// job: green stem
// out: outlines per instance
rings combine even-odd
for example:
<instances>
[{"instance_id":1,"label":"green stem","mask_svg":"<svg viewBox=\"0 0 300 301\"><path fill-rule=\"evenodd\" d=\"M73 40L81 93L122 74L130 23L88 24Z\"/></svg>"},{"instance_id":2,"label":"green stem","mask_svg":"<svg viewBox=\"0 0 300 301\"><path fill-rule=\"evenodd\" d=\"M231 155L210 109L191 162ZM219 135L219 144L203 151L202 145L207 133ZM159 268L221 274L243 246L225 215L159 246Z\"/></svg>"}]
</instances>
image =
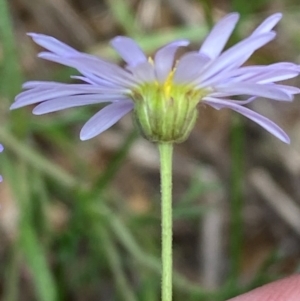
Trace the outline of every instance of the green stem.
<instances>
[{"instance_id":1,"label":"green stem","mask_svg":"<svg viewBox=\"0 0 300 301\"><path fill-rule=\"evenodd\" d=\"M230 203L231 211L231 233L230 238L231 268L230 277L229 277L231 284L237 283L239 276L240 269L241 265L241 261L243 238L243 223L242 212L243 206L242 185L242 181L244 173L243 169L244 139L244 130L243 125L239 116L234 116L237 117L233 120L232 131L231 152L232 160L231 183L231 205Z\"/></svg>"},{"instance_id":2,"label":"green stem","mask_svg":"<svg viewBox=\"0 0 300 301\"><path fill-rule=\"evenodd\" d=\"M172 160L173 144L169 143L159 143L160 161L161 185L161 198L162 238L162 301L172 301Z\"/></svg>"}]
</instances>

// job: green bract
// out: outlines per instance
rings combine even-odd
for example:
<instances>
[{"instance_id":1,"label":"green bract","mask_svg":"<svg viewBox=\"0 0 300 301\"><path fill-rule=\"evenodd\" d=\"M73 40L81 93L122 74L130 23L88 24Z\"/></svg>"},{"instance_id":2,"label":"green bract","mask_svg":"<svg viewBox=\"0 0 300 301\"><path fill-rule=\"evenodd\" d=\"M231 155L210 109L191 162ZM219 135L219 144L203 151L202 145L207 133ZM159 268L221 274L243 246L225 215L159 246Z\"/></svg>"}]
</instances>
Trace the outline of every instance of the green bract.
<instances>
[{"instance_id":1,"label":"green bract","mask_svg":"<svg viewBox=\"0 0 300 301\"><path fill-rule=\"evenodd\" d=\"M173 72L171 72L166 81L163 83L156 82L143 84L133 91L131 97L134 103L135 118L140 129L145 138L154 142L161 142L178 143L187 139L196 121L198 114L197 105L207 93L207 91L202 89L196 89L187 84L176 84L172 82Z\"/></svg>"}]
</instances>

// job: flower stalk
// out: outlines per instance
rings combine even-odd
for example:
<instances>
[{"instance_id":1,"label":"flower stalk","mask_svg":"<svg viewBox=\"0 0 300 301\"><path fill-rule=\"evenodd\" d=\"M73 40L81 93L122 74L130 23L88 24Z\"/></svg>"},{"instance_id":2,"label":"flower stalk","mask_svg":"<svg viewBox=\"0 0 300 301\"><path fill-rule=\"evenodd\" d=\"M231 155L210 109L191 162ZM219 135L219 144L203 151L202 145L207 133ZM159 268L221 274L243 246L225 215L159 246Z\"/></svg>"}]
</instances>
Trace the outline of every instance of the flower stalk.
<instances>
[{"instance_id":1,"label":"flower stalk","mask_svg":"<svg viewBox=\"0 0 300 301\"><path fill-rule=\"evenodd\" d=\"M172 163L173 143L161 143L158 144L160 156L160 163L161 185L161 208L162 230L162 290L161 301L172 301L172 235Z\"/></svg>"}]
</instances>

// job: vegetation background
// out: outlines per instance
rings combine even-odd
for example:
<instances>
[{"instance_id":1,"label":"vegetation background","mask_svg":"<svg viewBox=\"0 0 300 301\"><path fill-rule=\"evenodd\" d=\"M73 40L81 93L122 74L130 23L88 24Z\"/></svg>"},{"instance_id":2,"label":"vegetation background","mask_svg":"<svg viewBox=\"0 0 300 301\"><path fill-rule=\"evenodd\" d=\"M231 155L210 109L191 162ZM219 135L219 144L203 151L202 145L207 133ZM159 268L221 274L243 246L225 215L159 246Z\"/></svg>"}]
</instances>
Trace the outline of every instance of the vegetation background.
<instances>
[{"instance_id":1,"label":"vegetation background","mask_svg":"<svg viewBox=\"0 0 300 301\"><path fill-rule=\"evenodd\" d=\"M300 5L298 0L215 0L29 0L0 0L0 141L5 145L5 152L0 155L0 167L5 180L0 186L0 298L4 301L95 301L151 301L160 299L160 213L158 155L155 146L141 138L134 128L129 115L111 129L94 139L82 143L79 139L79 128L100 106L83 107L43 116L32 116L30 107L10 112L9 107L24 81L33 79L71 82L70 75L77 73L73 70L37 59L36 54L40 50L25 33L36 32L52 35L78 49L119 62L119 58L109 47L108 40L116 35L127 35L135 38L149 56L165 43L177 38L191 39L190 49L196 50L212 25L228 12L237 11L241 13L241 21L229 44L244 38L265 18L275 12L283 12L283 19L277 27L278 37L251 58L251 64L267 64L279 61L300 62ZM275 279L300 271L300 112L299 97L292 103L277 103L261 98L250 105L282 126L292 138L291 146L285 145L253 123L226 110L218 112L200 105L200 114L196 127L188 140L175 148L174 173L174 300L198 301L223 300ZM300 79L294 79L291 84L300 86Z\"/></svg>"}]
</instances>

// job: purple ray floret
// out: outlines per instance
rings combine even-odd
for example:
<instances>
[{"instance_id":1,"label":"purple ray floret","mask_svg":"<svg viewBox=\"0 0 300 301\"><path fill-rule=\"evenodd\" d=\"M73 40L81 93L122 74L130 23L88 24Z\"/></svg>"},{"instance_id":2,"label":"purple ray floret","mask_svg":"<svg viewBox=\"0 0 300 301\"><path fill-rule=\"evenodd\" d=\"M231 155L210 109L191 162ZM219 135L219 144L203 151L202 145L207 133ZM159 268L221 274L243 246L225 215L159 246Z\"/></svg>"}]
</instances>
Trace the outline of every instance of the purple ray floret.
<instances>
[{"instance_id":1,"label":"purple ray floret","mask_svg":"<svg viewBox=\"0 0 300 301\"><path fill-rule=\"evenodd\" d=\"M202 102L216 109L228 108L245 116L258 124L285 143L289 143L289 138L285 132L272 121L244 106L260 96L278 101L291 102L294 95L300 93L298 88L277 83L298 76L300 69L298 65L288 62L283 62L267 65L243 66L254 52L275 38L276 33L272 30L282 17L280 13L274 14L265 20L247 37L235 45L225 50L225 46L233 31L240 16L236 13L230 13L217 23L203 42L199 50L188 52L175 61L175 56L179 47L186 47L190 42L186 40L179 40L171 42L158 50L153 58L148 58L135 41L128 37L119 36L112 39L111 45L119 54L126 64L124 68L101 58L80 52L61 42L52 37L41 34L32 33L28 34L35 42L46 50L38 55L41 58L77 69L82 75L73 77L82 82L78 84L67 84L55 82L32 81L26 82L23 86L24 91L19 94L10 108L15 109L28 105L37 104L32 113L38 115L53 112L69 108L92 104L107 103L107 106L97 113L86 122L81 131L80 138L86 140L94 137L101 133L114 124L130 111L135 110L136 105L146 88L148 92L152 89L159 89L163 95L162 99L179 95L182 87L183 93L191 92L198 97L197 103ZM239 101L237 97L244 99Z\"/></svg>"}]
</instances>

